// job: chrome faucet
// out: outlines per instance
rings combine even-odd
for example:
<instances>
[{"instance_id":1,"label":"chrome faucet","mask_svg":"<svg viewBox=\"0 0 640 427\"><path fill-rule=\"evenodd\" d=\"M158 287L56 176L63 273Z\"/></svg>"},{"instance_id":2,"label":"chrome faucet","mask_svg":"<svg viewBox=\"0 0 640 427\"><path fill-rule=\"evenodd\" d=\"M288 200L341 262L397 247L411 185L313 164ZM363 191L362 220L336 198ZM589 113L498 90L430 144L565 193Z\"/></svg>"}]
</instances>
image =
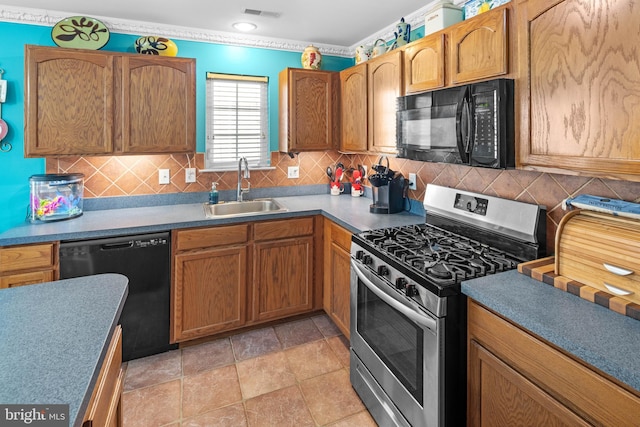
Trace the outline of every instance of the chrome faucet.
<instances>
[{"instance_id":1,"label":"chrome faucet","mask_svg":"<svg viewBox=\"0 0 640 427\"><path fill-rule=\"evenodd\" d=\"M237 202L243 202L243 193L248 193L250 189L250 182L247 182L247 187L242 189L242 164L244 163L245 170L244 173L244 178L249 180L250 176L248 162L246 157L240 157L238 164L238 170L237 193Z\"/></svg>"}]
</instances>

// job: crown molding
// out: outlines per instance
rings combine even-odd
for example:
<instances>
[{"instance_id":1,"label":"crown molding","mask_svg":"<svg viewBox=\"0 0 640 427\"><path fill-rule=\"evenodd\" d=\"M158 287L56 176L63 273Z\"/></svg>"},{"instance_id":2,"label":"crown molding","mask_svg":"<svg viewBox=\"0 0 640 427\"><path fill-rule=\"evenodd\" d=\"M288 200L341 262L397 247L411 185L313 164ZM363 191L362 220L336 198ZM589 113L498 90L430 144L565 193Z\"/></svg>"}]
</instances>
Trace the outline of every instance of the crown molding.
<instances>
[{"instance_id":1,"label":"crown molding","mask_svg":"<svg viewBox=\"0 0 640 427\"><path fill-rule=\"evenodd\" d=\"M278 50L301 52L308 46L310 42L255 36L234 33L214 31L167 25L146 22L95 16L95 18L103 22L111 32L136 35L147 34L161 35L169 38L211 43ZM12 22L53 27L57 22L75 14L40 9L0 6L0 22ZM341 46L317 43L313 43L323 54L344 57L353 57L356 50Z\"/></svg>"}]
</instances>

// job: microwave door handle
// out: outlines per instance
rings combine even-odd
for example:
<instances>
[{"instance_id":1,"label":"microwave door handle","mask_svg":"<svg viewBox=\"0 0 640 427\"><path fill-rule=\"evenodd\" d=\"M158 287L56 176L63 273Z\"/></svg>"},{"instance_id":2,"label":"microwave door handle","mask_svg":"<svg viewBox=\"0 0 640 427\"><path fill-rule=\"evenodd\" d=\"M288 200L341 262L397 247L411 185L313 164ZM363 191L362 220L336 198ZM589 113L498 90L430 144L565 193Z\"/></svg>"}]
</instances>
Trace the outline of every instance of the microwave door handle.
<instances>
[{"instance_id":1,"label":"microwave door handle","mask_svg":"<svg viewBox=\"0 0 640 427\"><path fill-rule=\"evenodd\" d=\"M465 99L464 110L466 114L467 120L467 134L465 142L465 151L467 154L471 153L473 146L473 137L474 133L470 99Z\"/></svg>"},{"instance_id":2,"label":"microwave door handle","mask_svg":"<svg viewBox=\"0 0 640 427\"><path fill-rule=\"evenodd\" d=\"M351 267L358 277L365 285L370 290L383 301L396 310L417 324L434 332L437 332L437 325L435 320L419 313L403 304L392 296L388 294L370 280L361 270L359 265L352 259L351 261Z\"/></svg>"},{"instance_id":3,"label":"microwave door handle","mask_svg":"<svg viewBox=\"0 0 640 427\"><path fill-rule=\"evenodd\" d=\"M469 162L468 156L469 140L469 123L470 119L468 113L469 113L468 106L468 87L464 87L460 92L460 95L457 103L456 112L456 137L458 150L462 163L468 164ZM464 123L466 119L466 123Z\"/></svg>"}]
</instances>

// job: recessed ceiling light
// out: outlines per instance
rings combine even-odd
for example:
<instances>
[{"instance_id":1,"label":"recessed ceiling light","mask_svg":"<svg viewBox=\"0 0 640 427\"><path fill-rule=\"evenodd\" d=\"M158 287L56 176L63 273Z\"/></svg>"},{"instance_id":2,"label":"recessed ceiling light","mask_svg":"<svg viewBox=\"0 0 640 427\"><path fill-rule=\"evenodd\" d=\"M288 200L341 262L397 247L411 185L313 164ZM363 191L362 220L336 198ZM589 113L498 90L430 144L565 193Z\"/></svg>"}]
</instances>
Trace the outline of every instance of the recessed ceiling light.
<instances>
[{"instance_id":1,"label":"recessed ceiling light","mask_svg":"<svg viewBox=\"0 0 640 427\"><path fill-rule=\"evenodd\" d=\"M237 22L232 25L235 29L241 31L246 32L251 31L256 29L257 27L255 24L247 22Z\"/></svg>"}]
</instances>

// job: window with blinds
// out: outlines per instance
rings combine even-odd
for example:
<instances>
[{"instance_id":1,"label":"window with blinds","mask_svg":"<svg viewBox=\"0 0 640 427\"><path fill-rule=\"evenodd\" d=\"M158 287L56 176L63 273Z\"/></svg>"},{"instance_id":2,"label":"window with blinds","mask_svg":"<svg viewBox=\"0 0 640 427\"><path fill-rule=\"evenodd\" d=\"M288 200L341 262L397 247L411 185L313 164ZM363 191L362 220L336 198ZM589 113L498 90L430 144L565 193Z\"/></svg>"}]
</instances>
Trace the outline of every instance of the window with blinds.
<instances>
[{"instance_id":1,"label":"window with blinds","mask_svg":"<svg viewBox=\"0 0 640 427\"><path fill-rule=\"evenodd\" d=\"M237 168L239 158L246 157L251 167L269 167L268 106L267 94L268 86L268 77L261 77L207 73L206 88L206 146L205 169L228 170Z\"/></svg>"}]
</instances>

